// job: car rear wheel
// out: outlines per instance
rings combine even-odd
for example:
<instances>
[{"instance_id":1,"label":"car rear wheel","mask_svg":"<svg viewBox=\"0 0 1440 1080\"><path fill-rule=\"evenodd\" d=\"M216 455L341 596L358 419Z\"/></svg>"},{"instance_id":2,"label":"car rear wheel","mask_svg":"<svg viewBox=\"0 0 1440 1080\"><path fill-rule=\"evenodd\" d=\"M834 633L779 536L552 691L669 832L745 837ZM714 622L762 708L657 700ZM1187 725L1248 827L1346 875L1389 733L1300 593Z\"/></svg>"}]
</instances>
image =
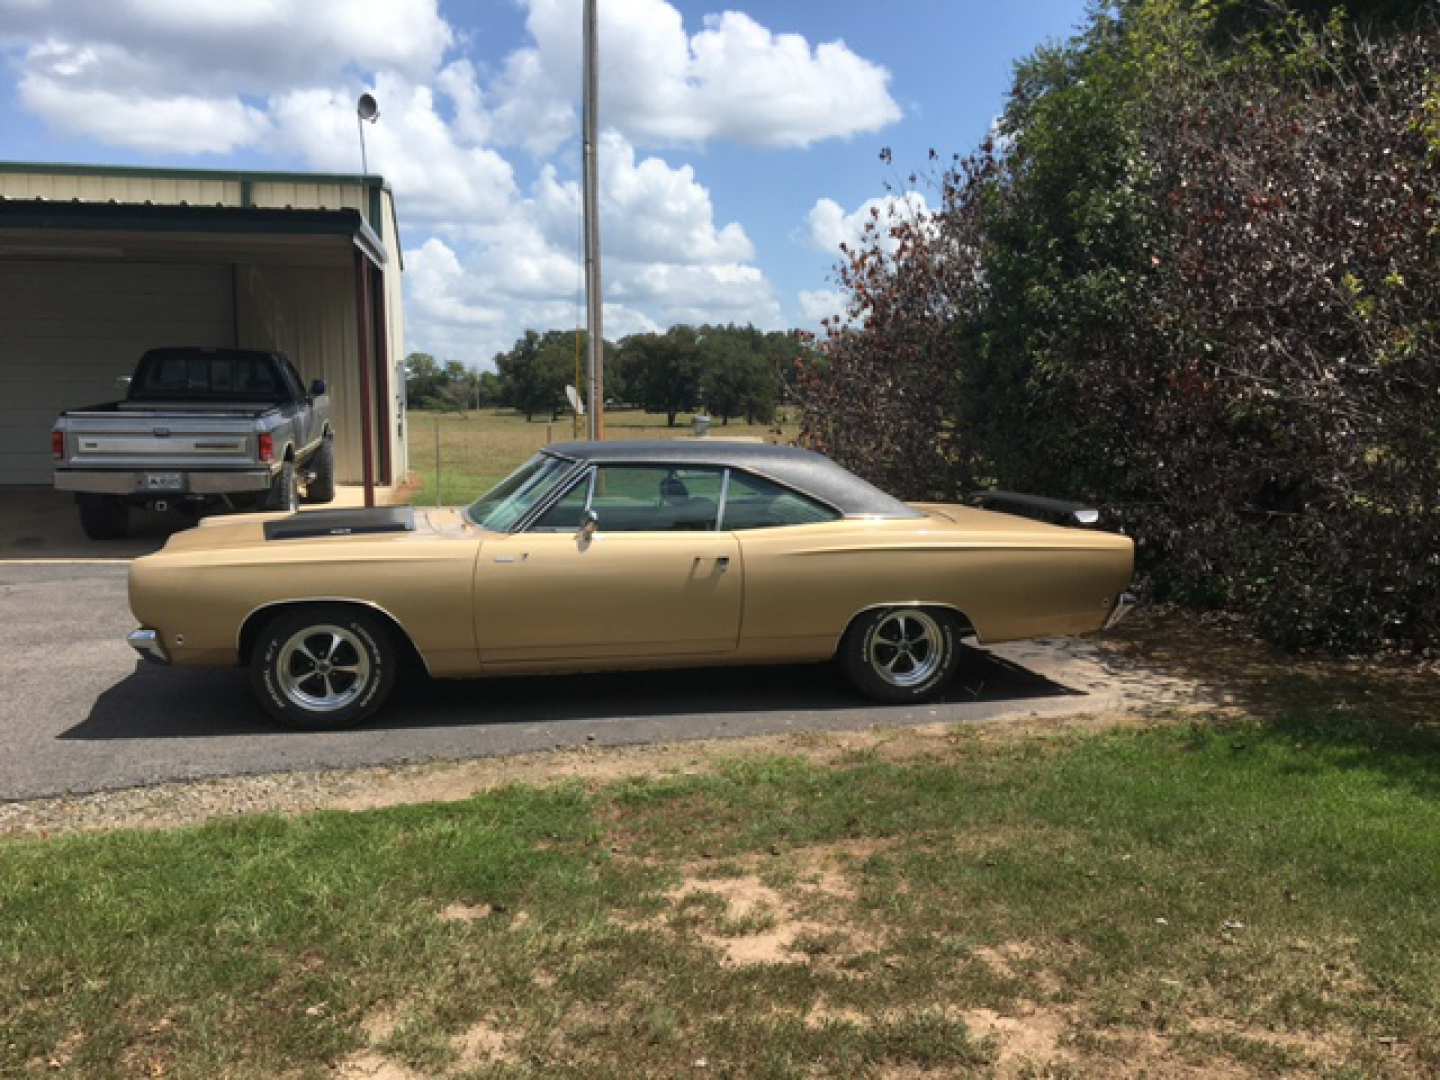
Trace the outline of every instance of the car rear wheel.
<instances>
[{"instance_id":1,"label":"car rear wheel","mask_svg":"<svg viewBox=\"0 0 1440 1080\"><path fill-rule=\"evenodd\" d=\"M261 630L251 658L251 685L262 707L276 720L289 727L307 730L336 730L356 726L380 708L393 688L399 656L389 628L377 617L364 610L344 605L314 605L278 615Z\"/></svg>"},{"instance_id":2,"label":"car rear wheel","mask_svg":"<svg viewBox=\"0 0 1440 1080\"><path fill-rule=\"evenodd\" d=\"M953 675L960 660L958 622L950 613L935 609L899 607L865 612L852 625L841 645L839 659L848 678L860 692L875 700L890 703L922 702L939 693Z\"/></svg>"},{"instance_id":3,"label":"car rear wheel","mask_svg":"<svg viewBox=\"0 0 1440 1080\"><path fill-rule=\"evenodd\" d=\"M83 493L76 496L82 529L88 538L95 540L107 540L123 538L128 532L128 507L122 499L108 495Z\"/></svg>"}]
</instances>

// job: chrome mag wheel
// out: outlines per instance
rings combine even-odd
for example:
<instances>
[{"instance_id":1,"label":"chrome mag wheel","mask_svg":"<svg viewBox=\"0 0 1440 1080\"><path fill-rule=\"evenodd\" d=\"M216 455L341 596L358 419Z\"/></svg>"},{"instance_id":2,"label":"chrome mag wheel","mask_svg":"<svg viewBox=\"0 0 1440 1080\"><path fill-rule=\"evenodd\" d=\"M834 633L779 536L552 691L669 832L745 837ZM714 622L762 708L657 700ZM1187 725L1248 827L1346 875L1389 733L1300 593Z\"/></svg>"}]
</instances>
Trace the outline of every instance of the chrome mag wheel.
<instances>
[{"instance_id":1,"label":"chrome mag wheel","mask_svg":"<svg viewBox=\"0 0 1440 1080\"><path fill-rule=\"evenodd\" d=\"M327 624L307 627L292 634L282 646L276 661L275 671L281 692L295 705L308 711L331 712L345 708L358 698L369 682L371 670L369 655L357 636L350 630L340 626Z\"/></svg>"},{"instance_id":2,"label":"chrome mag wheel","mask_svg":"<svg viewBox=\"0 0 1440 1080\"><path fill-rule=\"evenodd\" d=\"M943 631L935 617L921 610L902 609L888 613L875 627L870 637L867 659L874 672L887 683L897 687L906 688L924 684L933 677L944 661Z\"/></svg>"}]
</instances>

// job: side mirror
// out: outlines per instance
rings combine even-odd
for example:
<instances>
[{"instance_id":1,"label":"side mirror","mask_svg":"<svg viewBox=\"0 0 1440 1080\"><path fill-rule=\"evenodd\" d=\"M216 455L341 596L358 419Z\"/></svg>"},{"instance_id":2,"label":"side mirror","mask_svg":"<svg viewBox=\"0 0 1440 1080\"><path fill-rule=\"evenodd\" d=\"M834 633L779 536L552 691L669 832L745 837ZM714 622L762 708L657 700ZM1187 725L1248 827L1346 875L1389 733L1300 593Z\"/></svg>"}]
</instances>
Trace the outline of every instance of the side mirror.
<instances>
[{"instance_id":1,"label":"side mirror","mask_svg":"<svg viewBox=\"0 0 1440 1080\"><path fill-rule=\"evenodd\" d=\"M326 394L327 388L325 381L317 378L312 383L310 389L312 395L317 397Z\"/></svg>"},{"instance_id":2,"label":"side mirror","mask_svg":"<svg viewBox=\"0 0 1440 1080\"><path fill-rule=\"evenodd\" d=\"M598 514L592 509L587 509L582 513L580 526L576 537L583 543L590 541L597 530L599 521Z\"/></svg>"}]
</instances>

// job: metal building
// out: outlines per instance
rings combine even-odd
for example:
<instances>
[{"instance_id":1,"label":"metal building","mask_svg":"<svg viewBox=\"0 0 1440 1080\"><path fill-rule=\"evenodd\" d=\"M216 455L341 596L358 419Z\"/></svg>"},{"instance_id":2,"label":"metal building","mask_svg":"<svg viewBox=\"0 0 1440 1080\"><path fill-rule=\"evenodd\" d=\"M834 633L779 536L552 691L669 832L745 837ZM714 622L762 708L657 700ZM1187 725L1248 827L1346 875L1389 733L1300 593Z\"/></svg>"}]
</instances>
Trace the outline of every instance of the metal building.
<instances>
[{"instance_id":1,"label":"metal building","mask_svg":"<svg viewBox=\"0 0 1440 1080\"><path fill-rule=\"evenodd\" d=\"M308 174L13 163L0 163L0 486L50 483L49 430L58 412L117 397L117 377L129 374L143 350L166 345L235 346L284 350L308 382L322 377L329 387L336 426L337 478L343 483L388 486L405 476L402 266L392 191L380 176Z\"/></svg>"}]
</instances>

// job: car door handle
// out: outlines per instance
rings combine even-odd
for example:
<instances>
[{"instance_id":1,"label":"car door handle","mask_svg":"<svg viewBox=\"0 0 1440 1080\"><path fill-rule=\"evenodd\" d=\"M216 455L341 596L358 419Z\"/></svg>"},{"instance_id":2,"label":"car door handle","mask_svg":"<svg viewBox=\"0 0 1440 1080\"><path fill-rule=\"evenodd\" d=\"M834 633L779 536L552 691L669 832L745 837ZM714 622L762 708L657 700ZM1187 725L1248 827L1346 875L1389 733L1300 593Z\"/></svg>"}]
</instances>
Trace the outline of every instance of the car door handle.
<instances>
[{"instance_id":1,"label":"car door handle","mask_svg":"<svg viewBox=\"0 0 1440 1080\"><path fill-rule=\"evenodd\" d=\"M722 573L727 570L730 561L728 556L716 556L715 559L717 569ZM702 561L711 556L696 555L691 568L698 568Z\"/></svg>"}]
</instances>

